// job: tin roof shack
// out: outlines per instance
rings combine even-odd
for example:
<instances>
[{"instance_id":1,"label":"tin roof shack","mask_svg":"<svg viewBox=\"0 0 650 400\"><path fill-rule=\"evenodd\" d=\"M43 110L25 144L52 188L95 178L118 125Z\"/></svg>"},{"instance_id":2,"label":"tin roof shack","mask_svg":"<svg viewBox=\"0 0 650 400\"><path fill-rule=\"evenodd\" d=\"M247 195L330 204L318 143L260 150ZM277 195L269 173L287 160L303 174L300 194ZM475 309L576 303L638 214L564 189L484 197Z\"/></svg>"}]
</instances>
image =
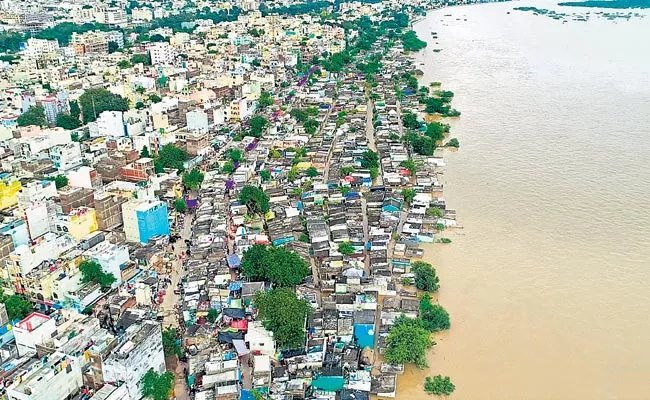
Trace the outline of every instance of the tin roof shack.
<instances>
[{"instance_id":1,"label":"tin roof shack","mask_svg":"<svg viewBox=\"0 0 650 400\"><path fill-rule=\"evenodd\" d=\"M204 374L198 379L201 383L202 390L209 389L214 389L215 393L215 399L224 400L234 400L239 398L239 391L238 386L240 365L238 359L234 359L226 361L215 359L217 357L211 357L211 361L205 362Z\"/></svg>"},{"instance_id":2,"label":"tin roof shack","mask_svg":"<svg viewBox=\"0 0 650 400\"><path fill-rule=\"evenodd\" d=\"M396 398L396 389L397 379L396 375L388 373L383 373L379 375L373 375L371 378L371 388L370 392L380 397Z\"/></svg>"}]
</instances>

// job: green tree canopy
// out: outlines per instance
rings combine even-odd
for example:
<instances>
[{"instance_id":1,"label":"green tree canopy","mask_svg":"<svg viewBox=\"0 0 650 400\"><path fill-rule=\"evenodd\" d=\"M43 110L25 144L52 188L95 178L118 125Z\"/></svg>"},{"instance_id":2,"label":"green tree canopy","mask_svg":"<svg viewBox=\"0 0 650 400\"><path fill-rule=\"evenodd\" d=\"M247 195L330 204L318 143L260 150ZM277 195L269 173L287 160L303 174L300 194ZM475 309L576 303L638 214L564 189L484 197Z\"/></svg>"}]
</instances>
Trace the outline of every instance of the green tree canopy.
<instances>
[{"instance_id":1,"label":"green tree canopy","mask_svg":"<svg viewBox=\"0 0 650 400\"><path fill-rule=\"evenodd\" d=\"M182 354L182 350L180 345L178 341L178 333L176 329L171 328L167 328L162 331L162 336L163 348L165 356L170 356L175 355L181 358Z\"/></svg>"},{"instance_id":2,"label":"green tree canopy","mask_svg":"<svg viewBox=\"0 0 650 400\"><path fill-rule=\"evenodd\" d=\"M249 122L250 129L246 135L259 138L263 136L264 129L269 125L269 121L265 117L257 115L251 118Z\"/></svg>"},{"instance_id":3,"label":"green tree canopy","mask_svg":"<svg viewBox=\"0 0 650 400\"><path fill-rule=\"evenodd\" d=\"M377 153L371 150L368 150L362 154L361 164L363 168L378 168L379 166L379 159Z\"/></svg>"},{"instance_id":4,"label":"green tree canopy","mask_svg":"<svg viewBox=\"0 0 650 400\"><path fill-rule=\"evenodd\" d=\"M57 115L56 122L56 126L64 129L71 130L75 129L81 126L81 122L78 117L75 117L69 114L65 113L61 113Z\"/></svg>"},{"instance_id":5,"label":"green tree canopy","mask_svg":"<svg viewBox=\"0 0 650 400\"><path fill-rule=\"evenodd\" d=\"M81 111L79 105L77 101L70 101L69 103L70 115L78 119L81 115Z\"/></svg>"},{"instance_id":6,"label":"green tree canopy","mask_svg":"<svg viewBox=\"0 0 650 400\"><path fill-rule=\"evenodd\" d=\"M429 292L434 292L438 290L439 286L439 278L437 277L435 269L431 265L431 264L420 261L416 261L411 265L411 270L415 275L415 285L418 289L423 290Z\"/></svg>"},{"instance_id":7,"label":"green tree canopy","mask_svg":"<svg viewBox=\"0 0 650 400\"><path fill-rule=\"evenodd\" d=\"M443 377L440 375L432 377L426 377L424 387L425 392L429 394L440 396L448 396L455 391L455 386L447 376Z\"/></svg>"},{"instance_id":8,"label":"green tree canopy","mask_svg":"<svg viewBox=\"0 0 650 400\"><path fill-rule=\"evenodd\" d=\"M86 283L93 282L100 285L104 289L110 288L112 284L116 281L116 278L111 274L104 272L100 264L93 261L86 260L81 262L79 266L79 269L82 274L81 282Z\"/></svg>"},{"instance_id":9,"label":"green tree canopy","mask_svg":"<svg viewBox=\"0 0 650 400\"><path fill-rule=\"evenodd\" d=\"M406 203L410 205L413 201L415 196L416 196L416 192L414 189L406 188L401 191L402 196L403 196Z\"/></svg>"},{"instance_id":10,"label":"green tree canopy","mask_svg":"<svg viewBox=\"0 0 650 400\"><path fill-rule=\"evenodd\" d=\"M44 127L48 125L43 106L32 105L22 114L18 117L17 122L18 126L22 126L21 127L34 125Z\"/></svg>"},{"instance_id":11,"label":"green tree canopy","mask_svg":"<svg viewBox=\"0 0 650 400\"><path fill-rule=\"evenodd\" d=\"M27 316L34 311L33 304L19 295L6 295L1 287L0 290L0 302L4 304L8 315L9 321L20 320L24 319Z\"/></svg>"},{"instance_id":12,"label":"green tree canopy","mask_svg":"<svg viewBox=\"0 0 650 400\"><path fill-rule=\"evenodd\" d=\"M194 168L188 173L184 173L182 177L182 181L185 186L190 189L194 189L195 190L199 188L204 179L204 174L199 171L198 169Z\"/></svg>"},{"instance_id":13,"label":"green tree canopy","mask_svg":"<svg viewBox=\"0 0 650 400\"><path fill-rule=\"evenodd\" d=\"M408 318L403 315L396 320L394 327L392 327L386 340L386 347L384 355L385 361L395 364L399 364L414 363L418 368L422 368L426 367L426 351L435 344L431 339L430 332L425 328L421 319L417 318Z\"/></svg>"},{"instance_id":14,"label":"green tree canopy","mask_svg":"<svg viewBox=\"0 0 650 400\"><path fill-rule=\"evenodd\" d=\"M68 178L64 175L57 175L56 177L48 178L48 180L56 182L55 183L55 187L58 189L62 188L68 185Z\"/></svg>"},{"instance_id":15,"label":"green tree canopy","mask_svg":"<svg viewBox=\"0 0 650 400\"><path fill-rule=\"evenodd\" d=\"M283 287L294 286L300 284L310 272L310 268L307 262L297 253L290 251L283 247L270 247L263 245L254 245L245 252L241 264L242 274L250 279L254 281L269 281L276 287Z\"/></svg>"},{"instance_id":16,"label":"green tree canopy","mask_svg":"<svg viewBox=\"0 0 650 400\"><path fill-rule=\"evenodd\" d=\"M259 175L262 180L263 181L267 182L268 181L271 179L271 172L267 170L260 170L259 173Z\"/></svg>"},{"instance_id":17,"label":"green tree canopy","mask_svg":"<svg viewBox=\"0 0 650 400\"><path fill-rule=\"evenodd\" d=\"M273 337L281 348L290 349L303 347L305 343L305 319L312 311L311 307L307 301L298 299L293 290L289 289L276 289L269 292L260 292L255 295L254 303L258 311L258 319L262 321L265 328L273 332Z\"/></svg>"},{"instance_id":18,"label":"green tree canopy","mask_svg":"<svg viewBox=\"0 0 650 400\"><path fill-rule=\"evenodd\" d=\"M354 253L355 252L355 248L348 242L343 242L338 245L338 252L344 255L349 255Z\"/></svg>"},{"instance_id":19,"label":"green tree canopy","mask_svg":"<svg viewBox=\"0 0 650 400\"><path fill-rule=\"evenodd\" d=\"M161 148L155 161L160 167L160 171L158 171L158 167L156 172L162 172L162 168L169 168L176 169L183 173L184 169L184 162L187 160L188 156L186 151L170 143L165 145Z\"/></svg>"},{"instance_id":20,"label":"green tree canopy","mask_svg":"<svg viewBox=\"0 0 650 400\"><path fill-rule=\"evenodd\" d=\"M402 114L402 123L404 127L405 128L414 130L418 130L422 126L420 122L418 121L417 116L413 113L409 111L404 111Z\"/></svg>"},{"instance_id":21,"label":"green tree canopy","mask_svg":"<svg viewBox=\"0 0 650 400\"><path fill-rule=\"evenodd\" d=\"M251 215L260 214L264 214L270 210L269 201L269 196L261 189L255 186L247 185L242 190L240 193L240 202L248 207L248 211Z\"/></svg>"},{"instance_id":22,"label":"green tree canopy","mask_svg":"<svg viewBox=\"0 0 650 400\"><path fill-rule=\"evenodd\" d=\"M219 315L219 311L218 311L215 309L211 308L208 312L206 319L211 323L214 323Z\"/></svg>"},{"instance_id":23,"label":"green tree canopy","mask_svg":"<svg viewBox=\"0 0 650 400\"><path fill-rule=\"evenodd\" d=\"M118 67L121 69L127 69L131 67L133 65L128 61L130 60L122 60L118 63Z\"/></svg>"},{"instance_id":24,"label":"green tree canopy","mask_svg":"<svg viewBox=\"0 0 650 400\"><path fill-rule=\"evenodd\" d=\"M147 145L143 146L140 153L140 157L145 158L150 158L151 156L151 155L147 146L145 146Z\"/></svg>"},{"instance_id":25,"label":"green tree canopy","mask_svg":"<svg viewBox=\"0 0 650 400\"><path fill-rule=\"evenodd\" d=\"M241 161L242 157L242 153L240 149L232 148L229 153L230 158L233 162L237 162Z\"/></svg>"},{"instance_id":26,"label":"green tree canopy","mask_svg":"<svg viewBox=\"0 0 650 400\"><path fill-rule=\"evenodd\" d=\"M127 111L129 108L128 100L103 88L87 89L79 98L84 123L93 122L103 111Z\"/></svg>"},{"instance_id":27,"label":"green tree canopy","mask_svg":"<svg viewBox=\"0 0 650 400\"><path fill-rule=\"evenodd\" d=\"M262 90L258 102L259 107L263 109L274 104L274 100L270 93L266 91Z\"/></svg>"},{"instance_id":28,"label":"green tree canopy","mask_svg":"<svg viewBox=\"0 0 650 400\"><path fill-rule=\"evenodd\" d=\"M319 173L318 169L312 166L312 167L307 168L306 173L307 176L311 178L315 177L319 175Z\"/></svg>"},{"instance_id":29,"label":"green tree canopy","mask_svg":"<svg viewBox=\"0 0 650 400\"><path fill-rule=\"evenodd\" d=\"M309 118L311 119L306 120L303 126L305 130L306 133L310 135L314 135L317 131L319 126L319 122L313 118Z\"/></svg>"},{"instance_id":30,"label":"green tree canopy","mask_svg":"<svg viewBox=\"0 0 650 400\"><path fill-rule=\"evenodd\" d=\"M145 65L151 65L151 59L149 53L142 53L140 54L134 54L131 58L131 63L133 64L137 64L141 63Z\"/></svg>"},{"instance_id":31,"label":"green tree canopy","mask_svg":"<svg viewBox=\"0 0 650 400\"><path fill-rule=\"evenodd\" d=\"M162 100L162 98L156 94L152 94L148 96L149 101L152 103L160 103Z\"/></svg>"},{"instance_id":32,"label":"green tree canopy","mask_svg":"<svg viewBox=\"0 0 650 400\"><path fill-rule=\"evenodd\" d=\"M142 397L149 398L153 400L168 400L174 383L174 376L172 372L167 371L162 374L158 373L151 368L141 379L141 391Z\"/></svg>"},{"instance_id":33,"label":"green tree canopy","mask_svg":"<svg viewBox=\"0 0 650 400\"><path fill-rule=\"evenodd\" d=\"M442 330L446 330L450 328L450 320L448 312L443 307L438 304L432 304L429 292L425 292L420 301L420 317L422 320L425 328L432 332L437 332Z\"/></svg>"},{"instance_id":34,"label":"green tree canopy","mask_svg":"<svg viewBox=\"0 0 650 400\"><path fill-rule=\"evenodd\" d=\"M230 160L228 160L224 165L222 169L224 173L229 174L230 174L235 171L235 167L232 161Z\"/></svg>"},{"instance_id":35,"label":"green tree canopy","mask_svg":"<svg viewBox=\"0 0 650 400\"><path fill-rule=\"evenodd\" d=\"M178 212L182 213L186 211L187 209L187 205L184 199L183 198L179 198L174 200L174 209Z\"/></svg>"},{"instance_id":36,"label":"green tree canopy","mask_svg":"<svg viewBox=\"0 0 650 400\"><path fill-rule=\"evenodd\" d=\"M108 44L108 53L111 54L119 50L119 46L117 42L111 41L109 41Z\"/></svg>"},{"instance_id":37,"label":"green tree canopy","mask_svg":"<svg viewBox=\"0 0 650 400\"><path fill-rule=\"evenodd\" d=\"M416 165L414 161L409 159L401 162L400 165L401 166L405 168L410 171L411 176L415 176L417 169Z\"/></svg>"}]
</instances>

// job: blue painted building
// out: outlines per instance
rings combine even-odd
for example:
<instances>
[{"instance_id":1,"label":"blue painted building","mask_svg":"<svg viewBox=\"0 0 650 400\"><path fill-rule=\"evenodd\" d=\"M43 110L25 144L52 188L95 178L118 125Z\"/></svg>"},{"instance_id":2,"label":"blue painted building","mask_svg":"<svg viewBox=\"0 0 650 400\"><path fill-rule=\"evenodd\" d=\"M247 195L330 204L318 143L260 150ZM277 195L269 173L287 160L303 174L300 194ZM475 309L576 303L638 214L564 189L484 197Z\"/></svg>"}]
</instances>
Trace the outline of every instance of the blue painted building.
<instances>
[{"instance_id":1,"label":"blue painted building","mask_svg":"<svg viewBox=\"0 0 650 400\"><path fill-rule=\"evenodd\" d=\"M170 231L167 206L165 202L150 200L132 200L123 204L124 231L127 241L135 242L146 243L153 237L157 235L169 235Z\"/></svg>"}]
</instances>

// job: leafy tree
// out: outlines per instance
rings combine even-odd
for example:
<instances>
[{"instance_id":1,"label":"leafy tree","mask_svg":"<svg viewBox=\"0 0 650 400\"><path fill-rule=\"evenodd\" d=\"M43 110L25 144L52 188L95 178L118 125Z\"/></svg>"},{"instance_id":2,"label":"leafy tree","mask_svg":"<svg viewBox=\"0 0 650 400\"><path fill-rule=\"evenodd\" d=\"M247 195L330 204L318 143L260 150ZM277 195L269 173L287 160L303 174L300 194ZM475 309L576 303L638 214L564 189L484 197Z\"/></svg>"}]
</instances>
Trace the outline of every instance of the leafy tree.
<instances>
[{"instance_id":1,"label":"leafy tree","mask_svg":"<svg viewBox=\"0 0 650 400\"><path fill-rule=\"evenodd\" d=\"M145 158L150 158L151 156L151 155L147 146L145 146L147 145L143 146L140 153L140 157Z\"/></svg>"},{"instance_id":2,"label":"leafy tree","mask_svg":"<svg viewBox=\"0 0 650 400\"><path fill-rule=\"evenodd\" d=\"M347 176L354 172L355 170L355 168L351 166L347 166L342 168L341 167L340 174L343 176Z\"/></svg>"},{"instance_id":3,"label":"leafy tree","mask_svg":"<svg viewBox=\"0 0 650 400\"><path fill-rule=\"evenodd\" d=\"M227 174L230 174L234 172L235 171L235 167L232 161L228 160L224 165L222 169L223 172Z\"/></svg>"},{"instance_id":4,"label":"leafy tree","mask_svg":"<svg viewBox=\"0 0 650 400\"><path fill-rule=\"evenodd\" d=\"M250 128L248 136L258 137L256 138L261 138L265 128L269 125L269 121L265 118L261 116L253 116L249 122Z\"/></svg>"},{"instance_id":5,"label":"leafy tree","mask_svg":"<svg viewBox=\"0 0 650 400\"><path fill-rule=\"evenodd\" d=\"M379 175L379 171L378 167L372 167L370 168L369 169L370 175L372 180L374 181L378 176Z\"/></svg>"},{"instance_id":6,"label":"leafy tree","mask_svg":"<svg viewBox=\"0 0 650 400\"><path fill-rule=\"evenodd\" d=\"M54 181L56 189L59 189L64 187L68 185L68 178L64 175L60 175L55 176L57 177L48 178L48 180Z\"/></svg>"},{"instance_id":7,"label":"leafy tree","mask_svg":"<svg viewBox=\"0 0 650 400\"><path fill-rule=\"evenodd\" d=\"M290 115L294 118L299 122L306 122L309 117L309 115L305 110L296 108L290 111Z\"/></svg>"},{"instance_id":8,"label":"leafy tree","mask_svg":"<svg viewBox=\"0 0 650 400\"><path fill-rule=\"evenodd\" d=\"M219 312L215 309L211 308L208 312L206 319L211 323L214 323L217 319L219 315Z\"/></svg>"},{"instance_id":9,"label":"leafy tree","mask_svg":"<svg viewBox=\"0 0 650 400\"><path fill-rule=\"evenodd\" d=\"M459 142L457 138L453 138L449 140L445 145L447 147L459 148Z\"/></svg>"},{"instance_id":10,"label":"leafy tree","mask_svg":"<svg viewBox=\"0 0 650 400\"><path fill-rule=\"evenodd\" d=\"M389 363L398 364L414 363L418 368L422 368L426 367L426 351L435 344L431 339L430 332L425 328L421 319L417 318L411 319L402 315L396 321L394 326L392 327L386 340L386 347L384 355L385 361Z\"/></svg>"},{"instance_id":11,"label":"leafy tree","mask_svg":"<svg viewBox=\"0 0 650 400\"><path fill-rule=\"evenodd\" d=\"M143 53L141 54L134 54L131 59L131 63L135 65L141 63L145 65L151 65L151 59L149 54L147 53Z\"/></svg>"},{"instance_id":12,"label":"leafy tree","mask_svg":"<svg viewBox=\"0 0 650 400\"><path fill-rule=\"evenodd\" d=\"M56 126L64 129L71 130L75 129L81 126L81 122L78 117L75 117L69 114L65 113L61 113L57 115L56 122Z\"/></svg>"},{"instance_id":13,"label":"leafy tree","mask_svg":"<svg viewBox=\"0 0 650 400\"><path fill-rule=\"evenodd\" d=\"M137 93L142 95L147 90L142 86L137 86L135 90L136 92Z\"/></svg>"},{"instance_id":14,"label":"leafy tree","mask_svg":"<svg viewBox=\"0 0 650 400\"><path fill-rule=\"evenodd\" d=\"M450 320L448 312L443 307L438 304L431 304L431 297L429 293L425 292L420 301L420 317L424 324L425 328L432 332L437 332L442 330L446 330L450 328Z\"/></svg>"},{"instance_id":15,"label":"leafy tree","mask_svg":"<svg viewBox=\"0 0 650 400\"><path fill-rule=\"evenodd\" d=\"M18 126L22 126L21 127L34 125L43 127L47 125L47 121L44 108L41 106L33 105L28 108L25 112L18 117L17 122Z\"/></svg>"},{"instance_id":16,"label":"leafy tree","mask_svg":"<svg viewBox=\"0 0 650 400\"><path fill-rule=\"evenodd\" d=\"M165 37L159 34L155 34L151 36L150 36L149 40L152 42L160 42L167 41L169 40Z\"/></svg>"},{"instance_id":17,"label":"leafy tree","mask_svg":"<svg viewBox=\"0 0 650 400\"><path fill-rule=\"evenodd\" d=\"M279 150L275 149L271 149L269 153L269 156L273 159L278 159L282 156Z\"/></svg>"},{"instance_id":18,"label":"leafy tree","mask_svg":"<svg viewBox=\"0 0 650 400\"><path fill-rule=\"evenodd\" d=\"M307 134L312 135L316 133L318 129L320 123L316 120L311 118L306 121L305 122L303 126Z\"/></svg>"},{"instance_id":19,"label":"leafy tree","mask_svg":"<svg viewBox=\"0 0 650 400\"><path fill-rule=\"evenodd\" d=\"M199 188L204 179L204 174L199 171L199 170L195 168L188 173L184 173L182 177L182 181L185 187L195 190Z\"/></svg>"},{"instance_id":20,"label":"leafy tree","mask_svg":"<svg viewBox=\"0 0 650 400\"><path fill-rule=\"evenodd\" d=\"M435 269L431 265L431 264L420 261L416 261L411 265L411 270L415 275L415 285L418 289L423 290L429 292L434 292L438 290L439 286L439 278L437 277Z\"/></svg>"},{"instance_id":21,"label":"leafy tree","mask_svg":"<svg viewBox=\"0 0 650 400\"><path fill-rule=\"evenodd\" d=\"M141 101L139 101L135 103L135 108L139 110L143 109L147 106Z\"/></svg>"},{"instance_id":22,"label":"leafy tree","mask_svg":"<svg viewBox=\"0 0 650 400\"><path fill-rule=\"evenodd\" d=\"M131 67L133 65L127 60L122 60L118 63L118 67L121 69L127 69Z\"/></svg>"},{"instance_id":23,"label":"leafy tree","mask_svg":"<svg viewBox=\"0 0 650 400\"><path fill-rule=\"evenodd\" d=\"M262 280L269 281L276 287L285 287L294 286L301 283L310 272L310 268L306 261L300 257L300 255L283 247L276 248L263 245L254 245L245 252L243 257L241 266L243 275L254 281L258 281Z\"/></svg>"},{"instance_id":24,"label":"leafy tree","mask_svg":"<svg viewBox=\"0 0 650 400\"><path fill-rule=\"evenodd\" d=\"M400 163L400 167L401 166L409 170L411 176L414 176L417 168L415 162L411 160L405 160Z\"/></svg>"},{"instance_id":25,"label":"leafy tree","mask_svg":"<svg viewBox=\"0 0 650 400\"><path fill-rule=\"evenodd\" d=\"M162 336L163 348L165 356L170 356L175 355L181 358L182 354L182 350L180 345L178 341L178 333L176 329L171 328L167 328L162 331Z\"/></svg>"},{"instance_id":26,"label":"leafy tree","mask_svg":"<svg viewBox=\"0 0 650 400\"><path fill-rule=\"evenodd\" d=\"M435 207L431 207L427 209L426 213L428 216L440 218L443 216L443 213L439 208Z\"/></svg>"},{"instance_id":27,"label":"leafy tree","mask_svg":"<svg viewBox=\"0 0 650 400\"><path fill-rule=\"evenodd\" d=\"M143 398L150 398L153 400L168 400L174 383L174 376L172 372L167 371L162 374L159 374L151 368L141 379L141 393Z\"/></svg>"},{"instance_id":28,"label":"leafy tree","mask_svg":"<svg viewBox=\"0 0 650 400\"><path fill-rule=\"evenodd\" d=\"M271 175L270 171L266 170L260 170L259 173L259 175L262 180L263 181L267 182L268 181L271 179Z\"/></svg>"},{"instance_id":29,"label":"leafy tree","mask_svg":"<svg viewBox=\"0 0 650 400\"><path fill-rule=\"evenodd\" d=\"M79 102L83 116L84 123L92 122L95 121L98 115L105 111L127 111L129 108L128 100L103 88L99 88L95 89L88 89L79 97Z\"/></svg>"},{"instance_id":30,"label":"leafy tree","mask_svg":"<svg viewBox=\"0 0 650 400\"><path fill-rule=\"evenodd\" d=\"M307 168L306 173L307 176L311 178L315 177L319 175L319 173L318 169L312 166L312 167Z\"/></svg>"},{"instance_id":31,"label":"leafy tree","mask_svg":"<svg viewBox=\"0 0 650 400\"><path fill-rule=\"evenodd\" d=\"M70 115L74 117L78 120L81 114L81 110L77 101L70 101L69 105L70 111Z\"/></svg>"},{"instance_id":32,"label":"leafy tree","mask_svg":"<svg viewBox=\"0 0 650 400\"><path fill-rule=\"evenodd\" d=\"M174 203L174 207L177 212L184 213L187 209L187 205L185 200L181 198L177 198L179 199L175 199Z\"/></svg>"},{"instance_id":33,"label":"leafy tree","mask_svg":"<svg viewBox=\"0 0 650 400\"><path fill-rule=\"evenodd\" d=\"M176 169L183 173L184 170L184 163L188 157L186 151L182 149L171 144L165 144L160 150L158 154L157 162L164 168L169 168Z\"/></svg>"},{"instance_id":34,"label":"leafy tree","mask_svg":"<svg viewBox=\"0 0 650 400\"><path fill-rule=\"evenodd\" d=\"M401 191L401 193L404 198L405 202L410 205L413 201L416 194L415 190L413 189L406 188Z\"/></svg>"},{"instance_id":35,"label":"leafy tree","mask_svg":"<svg viewBox=\"0 0 650 400\"><path fill-rule=\"evenodd\" d=\"M425 135L431 138L436 142L444 139L445 133L449 131L449 126L438 122L434 122L427 124L427 128L425 134Z\"/></svg>"},{"instance_id":36,"label":"leafy tree","mask_svg":"<svg viewBox=\"0 0 650 400\"><path fill-rule=\"evenodd\" d=\"M113 41L109 41L108 44L108 53L110 54L115 52L118 51L119 47L118 43Z\"/></svg>"},{"instance_id":37,"label":"leafy tree","mask_svg":"<svg viewBox=\"0 0 650 400\"><path fill-rule=\"evenodd\" d=\"M425 392L429 394L440 396L448 396L455 391L455 386L447 376L443 377L440 375L432 377L426 377L424 387Z\"/></svg>"},{"instance_id":38,"label":"leafy tree","mask_svg":"<svg viewBox=\"0 0 650 400\"><path fill-rule=\"evenodd\" d=\"M242 155L241 150L234 148L232 149L231 149L229 154L230 158L233 162L237 162L241 161Z\"/></svg>"},{"instance_id":39,"label":"leafy tree","mask_svg":"<svg viewBox=\"0 0 650 400\"><path fill-rule=\"evenodd\" d=\"M344 255L348 255L352 254L356 251L354 247L348 242L343 242L338 245L338 252Z\"/></svg>"},{"instance_id":40,"label":"leafy tree","mask_svg":"<svg viewBox=\"0 0 650 400\"><path fill-rule=\"evenodd\" d=\"M0 290L0 303L4 304L8 315L9 321L20 320L24 319L27 316L34 311L32 303L19 295L6 295L1 287Z\"/></svg>"},{"instance_id":41,"label":"leafy tree","mask_svg":"<svg viewBox=\"0 0 650 400\"><path fill-rule=\"evenodd\" d=\"M260 292L255 295L254 303L258 311L258 319L263 321L264 327L273 332L273 337L281 348L287 349L300 348L304 346L305 342L305 331L304 327L305 319L312 311L311 307L307 301L297 298L296 294L290 289L275 289L269 292Z\"/></svg>"},{"instance_id":42,"label":"leafy tree","mask_svg":"<svg viewBox=\"0 0 650 400\"><path fill-rule=\"evenodd\" d=\"M405 128L409 129L416 130L420 129L421 125L421 124L418 120L416 115L413 113L409 111L404 111L402 114L402 123L404 127Z\"/></svg>"},{"instance_id":43,"label":"leafy tree","mask_svg":"<svg viewBox=\"0 0 650 400\"><path fill-rule=\"evenodd\" d=\"M269 196L261 189L255 186L247 185L242 190L240 194L240 202L246 205L249 213L252 215L259 214L264 214L269 211Z\"/></svg>"},{"instance_id":44,"label":"leafy tree","mask_svg":"<svg viewBox=\"0 0 650 400\"><path fill-rule=\"evenodd\" d=\"M419 39L414 31L409 31L405 33L400 37L405 51L419 51L427 46L426 42Z\"/></svg>"},{"instance_id":45,"label":"leafy tree","mask_svg":"<svg viewBox=\"0 0 650 400\"><path fill-rule=\"evenodd\" d=\"M274 100L270 93L266 91L262 90L260 97L258 101L258 104L261 109L265 108L274 104Z\"/></svg>"},{"instance_id":46,"label":"leafy tree","mask_svg":"<svg viewBox=\"0 0 650 400\"><path fill-rule=\"evenodd\" d=\"M160 103L162 100L162 98L156 94L150 94L148 98L150 102L155 104L156 103Z\"/></svg>"},{"instance_id":47,"label":"leafy tree","mask_svg":"<svg viewBox=\"0 0 650 400\"><path fill-rule=\"evenodd\" d=\"M361 164L363 168L378 168L379 166L379 159L377 153L371 150L368 150L362 154Z\"/></svg>"},{"instance_id":48,"label":"leafy tree","mask_svg":"<svg viewBox=\"0 0 650 400\"><path fill-rule=\"evenodd\" d=\"M287 179L291 182L295 181L298 177L299 172L298 171L297 166L296 168L295 166L291 168L287 175Z\"/></svg>"},{"instance_id":49,"label":"leafy tree","mask_svg":"<svg viewBox=\"0 0 650 400\"><path fill-rule=\"evenodd\" d=\"M81 282L86 283L93 282L100 285L102 289L106 289L110 288L112 284L116 281L116 278L111 274L104 272L100 264L93 261L86 260L80 263L79 268L82 275Z\"/></svg>"}]
</instances>

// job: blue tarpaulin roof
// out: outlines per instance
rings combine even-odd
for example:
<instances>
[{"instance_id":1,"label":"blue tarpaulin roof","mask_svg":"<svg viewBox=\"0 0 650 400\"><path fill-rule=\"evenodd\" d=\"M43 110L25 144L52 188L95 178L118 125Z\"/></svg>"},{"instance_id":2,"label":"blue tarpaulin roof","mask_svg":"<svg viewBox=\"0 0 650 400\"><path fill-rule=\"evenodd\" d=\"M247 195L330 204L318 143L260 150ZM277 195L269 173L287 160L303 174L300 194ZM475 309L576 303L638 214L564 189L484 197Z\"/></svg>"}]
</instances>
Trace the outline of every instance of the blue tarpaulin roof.
<instances>
[{"instance_id":1,"label":"blue tarpaulin roof","mask_svg":"<svg viewBox=\"0 0 650 400\"><path fill-rule=\"evenodd\" d=\"M344 386L344 380L342 376L320 376L317 378L312 380L312 388L319 389L327 391L335 391L342 390Z\"/></svg>"},{"instance_id":2,"label":"blue tarpaulin roof","mask_svg":"<svg viewBox=\"0 0 650 400\"><path fill-rule=\"evenodd\" d=\"M236 282L231 282L228 289L231 291L234 291L241 290L242 286L242 283L238 281L234 281Z\"/></svg>"},{"instance_id":3,"label":"blue tarpaulin roof","mask_svg":"<svg viewBox=\"0 0 650 400\"><path fill-rule=\"evenodd\" d=\"M227 255L227 262L229 267L232 268L237 268L240 266L240 262L241 262L239 257L237 254Z\"/></svg>"},{"instance_id":4,"label":"blue tarpaulin roof","mask_svg":"<svg viewBox=\"0 0 650 400\"><path fill-rule=\"evenodd\" d=\"M361 348L370 347L372 350L374 347L374 325L370 324L354 324L354 335L358 343Z\"/></svg>"},{"instance_id":5,"label":"blue tarpaulin roof","mask_svg":"<svg viewBox=\"0 0 650 400\"><path fill-rule=\"evenodd\" d=\"M248 390L241 390L240 395L240 400L254 400L254 398L252 392Z\"/></svg>"}]
</instances>

